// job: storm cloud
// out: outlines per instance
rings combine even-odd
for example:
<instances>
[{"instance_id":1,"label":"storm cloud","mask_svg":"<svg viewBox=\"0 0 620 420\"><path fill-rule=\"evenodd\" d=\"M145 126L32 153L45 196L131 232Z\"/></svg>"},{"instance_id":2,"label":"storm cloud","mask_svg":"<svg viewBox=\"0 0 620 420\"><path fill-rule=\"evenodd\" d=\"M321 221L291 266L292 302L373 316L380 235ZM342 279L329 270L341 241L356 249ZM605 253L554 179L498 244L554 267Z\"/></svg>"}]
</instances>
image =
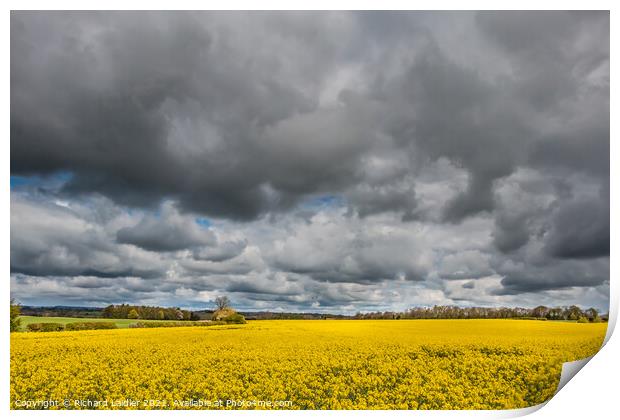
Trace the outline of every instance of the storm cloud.
<instances>
[{"instance_id":1,"label":"storm cloud","mask_svg":"<svg viewBox=\"0 0 620 420\"><path fill-rule=\"evenodd\" d=\"M193 218L180 216L170 204L166 203L162 213L158 217L152 216L145 216L137 225L120 229L116 234L116 238L119 243L131 244L150 251L172 251L198 247L203 246L215 245L216 241L215 235L207 229L196 229L196 222Z\"/></svg>"},{"instance_id":2,"label":"storm cloud","mask_svg":"<svg viewBox=\"0 0 620 420\"><path fill-rule=\"evenodd\" d=\"M321 310L339 312L439 304L557 304L608 305L609 261L609 12L37 12L11 12L11 292L25 303L87 302L97 304L127 301L200 307L224 292L245 309Z\"/></svg>"}]
</instances>

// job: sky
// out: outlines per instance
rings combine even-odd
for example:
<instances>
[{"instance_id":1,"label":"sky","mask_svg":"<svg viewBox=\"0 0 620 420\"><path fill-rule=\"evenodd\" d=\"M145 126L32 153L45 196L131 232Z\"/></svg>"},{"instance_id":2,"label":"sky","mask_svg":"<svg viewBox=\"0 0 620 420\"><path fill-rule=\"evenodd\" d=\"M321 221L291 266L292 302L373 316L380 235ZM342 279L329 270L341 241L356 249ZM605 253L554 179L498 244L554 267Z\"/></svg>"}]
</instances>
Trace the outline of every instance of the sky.
<instances>
[{"instance_id":1,"label":"sky","mask_svg":"<svg viewBox=\"0 0 620 420\"><path fill-rule=\"evenodd\" d=\"M609 12L18 12L11 12L11 295L23 304L91 306L126 303L210 309L216 296L227 295L237 309L252 310L352 313L435 305L496 306L579 305L607 310L609 302L610 198L609 183Z\"/></svg>"}]
</instances>

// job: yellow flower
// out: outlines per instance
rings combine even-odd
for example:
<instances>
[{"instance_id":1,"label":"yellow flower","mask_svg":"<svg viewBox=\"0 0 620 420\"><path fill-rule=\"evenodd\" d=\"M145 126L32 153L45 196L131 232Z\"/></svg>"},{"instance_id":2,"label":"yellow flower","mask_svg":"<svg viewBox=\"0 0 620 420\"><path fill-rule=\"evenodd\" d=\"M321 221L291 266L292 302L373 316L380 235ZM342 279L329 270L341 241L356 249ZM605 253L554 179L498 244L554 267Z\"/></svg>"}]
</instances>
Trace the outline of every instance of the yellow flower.
<instances>
[{"instance_id":1,"label":"yellow flower","mask_svg":"<svg viewBox=\"0 0 620 420\"><path fill-rule=\"evenodd\" d=\"M502 409L531 406L549 400L557 386L562 363L590 356L598 350L604 337L606 324L585 324L515 320L413 320L363 321L256 321L238 326L164 328L11 334L11 408L90 409Z\"/></svg>"}]
</instances>

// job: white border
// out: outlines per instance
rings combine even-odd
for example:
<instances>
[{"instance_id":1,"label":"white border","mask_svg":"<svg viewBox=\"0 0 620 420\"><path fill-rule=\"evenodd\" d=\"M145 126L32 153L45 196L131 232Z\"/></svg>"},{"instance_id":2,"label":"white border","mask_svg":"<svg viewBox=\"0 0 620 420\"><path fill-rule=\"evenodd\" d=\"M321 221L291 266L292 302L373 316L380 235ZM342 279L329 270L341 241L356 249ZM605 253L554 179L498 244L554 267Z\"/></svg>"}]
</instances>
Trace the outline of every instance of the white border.
<instances>
[{"instance_id":1,"label":"white border","mask_svg":"<svg viewBox=\"0 0 620 420\"><path fill-rule=\"evenodd\" d=\"M258 5L265 9L294 9L311 10L334 9L362 9L369 10L392 9L440 10L513 9L532 9L611 10L611 68L613 73L617 47L615 29L617 22L612 1L534 1L530 0L497 2L489 1L419 1L415 2L384 0L380 2L367 0L349 1L316 0L312 2L263 0L259 2L233 0L226 2L211 2L191 0L180 0L169 2L156 0L138 1L117 0L82 2L74 0L58 0L54 2L33 0L4 2L8 6L2 20L2 55L5 64L0 68L3 78L2 125L5 135L0 156L1 168L5 175L1 198L2 231L1 252L5 276L2 286L2 302L9 301L10 197L9 179L10 174L9 131L10 99L9 90L10 70L9 65L10 9L65 9L149 9L166 10L189 9L209 9L218 10L239 9L256 10ZM248 411L224 412L220 411L128 412L114 412L115 416L123 418L168 418L171 413L176 417L199 418L276 418L314 418L317 414L324 418L348 419L353 418L382 418L387 415L394 418L422 417L427 418L506 418L529 414L531 418L606 418L617 409L617 392L615 387L620 370L618 359L620 346L617 338L610 338L617 319L619 295L617 283L611 282L610 322L605 346L574 379L570 380L562 390L546 404L522 410L494 411L392 411L388 412L342 411L301 412L273 411L258 412ZM52 418L63 416L70 418L83 418L84 412L30 412L9 410L9 339L8 322L0 322L2 341L0 371L1 382L0 399L2 410L12 418L37 418L41 416ZM617 279L617 247L618 225L612 216L611 225L611 279ZM611 164L611 209L618 209L617 185L618 169ZM111 411L99 412L88 411L88 417L98 418L110 415ZM618 149L612 140L610 157L618 157ZM611 118L611 139L615 138L615 122ZM617 97L617 90L612 83L612 98ZM616 115L613 99L611 105L611 115Z\"/></svg>"}]
</instances>

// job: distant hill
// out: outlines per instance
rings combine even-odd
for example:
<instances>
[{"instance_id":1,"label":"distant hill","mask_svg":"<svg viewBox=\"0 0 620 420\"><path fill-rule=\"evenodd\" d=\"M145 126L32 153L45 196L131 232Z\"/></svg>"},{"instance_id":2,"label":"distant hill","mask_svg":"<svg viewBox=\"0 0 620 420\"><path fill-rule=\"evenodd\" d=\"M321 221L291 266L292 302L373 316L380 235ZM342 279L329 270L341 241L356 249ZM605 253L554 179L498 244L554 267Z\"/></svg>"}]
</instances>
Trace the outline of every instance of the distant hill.
<instances>
[{"instance_id":1,"label":"distant hill","mask_svg":"<svg viewBox=\"0 0 620 420\"><path fill-rule=\"evenodd\" d=\"M25 306L21 306L21 314L28 316L62 317L98 318L103 317L103 308L84 307L76 306L61 306L63 305L49 307L43 306Z\"/></svg>"}]
</instances>

